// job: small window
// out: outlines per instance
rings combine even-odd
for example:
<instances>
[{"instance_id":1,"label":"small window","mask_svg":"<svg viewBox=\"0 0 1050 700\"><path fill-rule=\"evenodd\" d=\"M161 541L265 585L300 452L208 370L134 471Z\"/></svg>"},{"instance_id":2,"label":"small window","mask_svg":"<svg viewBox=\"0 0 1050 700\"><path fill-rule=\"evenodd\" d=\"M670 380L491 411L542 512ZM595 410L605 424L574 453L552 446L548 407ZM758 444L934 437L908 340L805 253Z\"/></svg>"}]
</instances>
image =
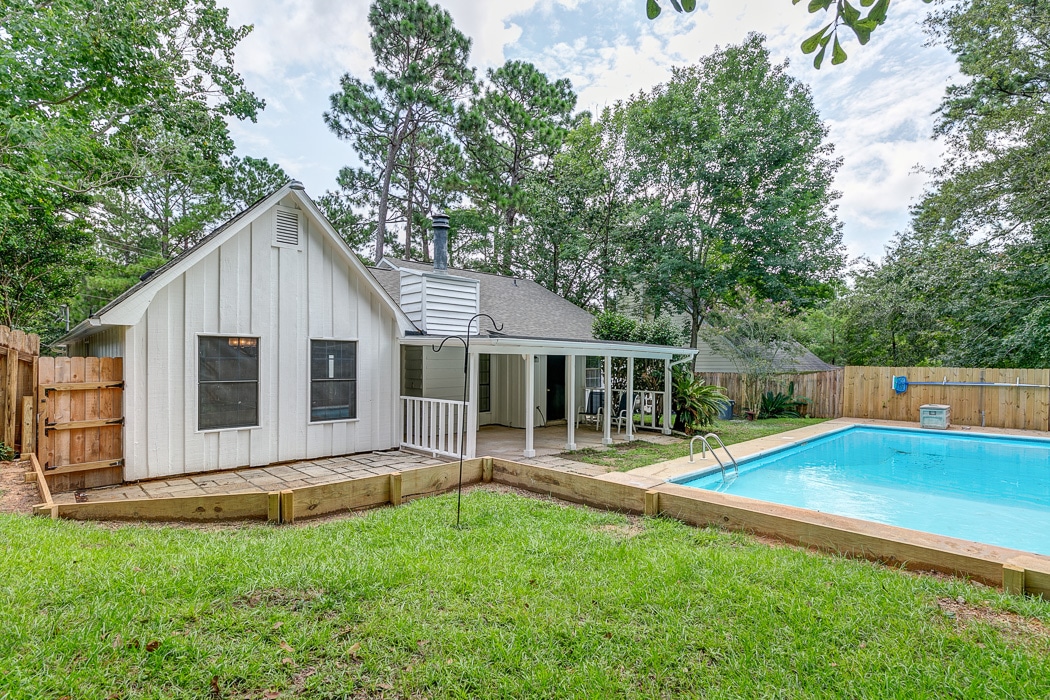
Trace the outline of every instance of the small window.
<instances>
[{"instance_id":1,"label":"small window","mask_svg":"<svg viewBox=\"0 0 1050 700\"><path fill-rule=\"evenodd\" d=\"M224 337L200 336L199 340L198 367L198 430L205 430L250 427L258 426L258 394L259 384L258 339L246 337Z\"/></svg>"},{"instance_id":2,"label":"small window","mask_svg":"<svg viewBox=\"0 0 1050 700\"><path fill-rule=\"evenodd\" d=\"M297 210L292 208L277 206L274 210L274 218L273 245L279 247L299 248L301 239L301 213Z\"/></svg>"},{"instance_id":3,"label":"small window","mask_svg":"<svg viewBox=\"0 0 1050 700\"><path fill-rule=\"evenodd\" d=\"M357 394L356 377L356 341L311 340L311 421L324 421L352 419L356 418L356 400Z\"/></svg>"},{"instance_id":4,"label":"small window","mask_svg":"<svg viewBox=\"0 0 1050 700\"><path fill-rule=\"evenodd\" d=\"M491 355L482 353L479 357L479 366L478 409L479 413L487 413L491 411Z\"/></svg>"}]
</instances>

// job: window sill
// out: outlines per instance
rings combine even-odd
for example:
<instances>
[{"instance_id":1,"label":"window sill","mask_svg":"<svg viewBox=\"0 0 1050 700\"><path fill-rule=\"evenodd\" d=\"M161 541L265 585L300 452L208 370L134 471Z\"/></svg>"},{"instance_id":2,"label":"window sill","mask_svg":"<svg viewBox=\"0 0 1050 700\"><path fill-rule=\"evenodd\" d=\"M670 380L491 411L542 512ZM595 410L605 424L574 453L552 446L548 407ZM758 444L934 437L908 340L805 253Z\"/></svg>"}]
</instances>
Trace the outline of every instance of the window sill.
<instances>
[{"instance_id":1,"label":"window sill","mask_svg":"<svg viewBox=\"0 0 1050 700\"><path fill-rule=\"evenodd\" d=\"M198 429L194 432L197 434L203 434L225 432L251 430L258 430L262 428L261 424L252 426L244 426L220 428Z\"/></svg>"},{"instance_id":2,"label":"window sill","mask_svg":"<svg viewBox=\"0 0 1050 700\"><path fill-rule=\"evenodd\" d=\"M317 421L309 421L308 425L320 425L342 423L355 423L360 421L360 418L349 418L345 419L337 419Z\"/></svg>"}]
</instances>

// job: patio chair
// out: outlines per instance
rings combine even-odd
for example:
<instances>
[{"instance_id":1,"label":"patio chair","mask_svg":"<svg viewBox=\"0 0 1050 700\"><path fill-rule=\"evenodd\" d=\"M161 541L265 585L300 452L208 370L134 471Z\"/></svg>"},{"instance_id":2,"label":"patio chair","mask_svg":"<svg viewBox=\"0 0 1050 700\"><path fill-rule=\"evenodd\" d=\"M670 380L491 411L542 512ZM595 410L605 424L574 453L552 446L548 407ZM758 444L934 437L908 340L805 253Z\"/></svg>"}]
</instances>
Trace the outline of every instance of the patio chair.
<instances>
[{"instance_id":1,"label":"patio chair","mask_svg":"<svg viewBox=\"0 0 1050 700\"><path fill-rule=\"evenodd\" d=\"M629 416L627 396L628 392L620 390L615 412L611 418L611 422L615 424L617 428L618 435L626 424L627 419L633 420L633 415ZM632 403L630 414L633 414L636 402Z\"/></svg>"},{"instance_id":2,"label":"patio chair","mask_svg":"<svg viewBox=\"0 0 1050 700\"><path fill-rule=\"evenodd\" d=\"M604 405L604 390L588 390L585 405L577 412L576 421L576 426L578 429L581 420L585 422L593 420L597 430L601 427L601 421L602 409Z\"/></svg>"}]
</instances>

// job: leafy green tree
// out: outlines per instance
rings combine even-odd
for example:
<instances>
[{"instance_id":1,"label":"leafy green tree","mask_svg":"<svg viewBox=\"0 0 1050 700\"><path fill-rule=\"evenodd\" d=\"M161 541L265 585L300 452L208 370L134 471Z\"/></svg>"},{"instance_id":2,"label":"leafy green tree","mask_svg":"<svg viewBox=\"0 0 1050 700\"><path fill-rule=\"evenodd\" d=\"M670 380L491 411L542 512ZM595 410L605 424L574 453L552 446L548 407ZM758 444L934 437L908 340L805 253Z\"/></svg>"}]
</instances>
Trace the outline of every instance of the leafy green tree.
<instances>
[{"instance_id":1,"label":"leafy green tree","mask_svg":"<svg viewBox=\"0 0 1050 700\"><path fill-rule=\"evenodd\" d=\"M830 20L815 33L804 41L801 46L804 54L815 54L814 66L819 69L823 63L828 45L832 44L832 64L837 65L847 60L847 55L840 42L838 34L839 28L843 26L849 28L862 46L868 42L873 31L886 22L891 0L858 0L860 8L871 8L866 14L847 0L809 0L807 7L810 13L824 12L831 15ZM696 8L696 0L668 0L673 9L680 13L692 13ZM662 8L660 0L646 0L646 10L648 18L653 20L661 14ZM796 6L802 0L791 0ZM928 4L934 0L922 0Z\"/></svg>"},{"instance_id":2,"label":"leafy green tree","mask_svg":"<svg viewBox=\"0 0 1050 700\"><path fill-rule=\"evenodd\" d=\"M893 241L880 265L870 265L857 276L855 287L845 300L847 341L852 362L878 364L943 364L967 366L1043 367L1050 363L1050 183L1050 82L1050 5L1032 0L968 0L942 8L927 21L930 32L956 55L964 81L950 87L941 108L937 130L949 146L944 165L934 172L934 185L913 212L912 226Z\"/></svg>"},{"instance_id":3,"label":"leafy green tree","mask_svg":"<svg viewBox=\"0 0 1050 700\"><path fill-rule=\"evenodd\" d=\"M217 225L283 185L290 179L281 167L264 159L234 156L218 164L194 162L194 158L177 162L190 167L164 166L144 176L136 187L107 190L98 196L93 211L92 222L96 238L97 257L72 306L74 319L85 317L139 281L140 277L188 249Z\"/></svg>"},{"instance_id":4,"label":"leafy green tree","mask_svg":"<svg viewBox=\"0 0 1050 700\"><path fill-rule=\"evenodd\" d=\"M488 72L488 83L482 94L478 96L459 114L458 129L467 160L468 191L474 206L492 211L499 220L499 228L493 232L492 251L486 269L503 274L514 274L517 222L526 206L526 179L548 171L572 123L572 113L576 104L576 95L567 79L551 80L531 63L509 60L504 66Z\"/></svg>"},{"instance_id":5,"label":"leafy green tree","mask_svg":"<svg viewBox=\"0 0 1050 700\"><path fill-rule=\"evenodd\" d=\"M168 133L194 146L190 151L211 156L216 135L225 136L225 118L252 119L264 104L246 89L233 67L233 50L251 27L229 27L228 12L210 0L160 0L145 4L132 0L56 0L45 4L28 0L8 0L0 12L0 118L5 136L0 142L0 248L0 286L6 322L37 331L73 293L92 256L86 247L92 240L86 217L96 194L105 189L134 187L141 181L158 133Z\"/></svg>"},{"instance_id":6,"label":"leafy green tree","mask_svg":"<svg viewBox=\"0 0 1050 700\"><path fill-rule=\"evenodd\" d=\"M1050 177L1050 41L1050 4L1036 0L971 0L946 7L928 20L929 32L955 54L965 82L950 87L941 108L937 134L945 138L950 150L944 166L936 171L936 187L923 207L939 210L940 218L956 232L964 231L998 243L1010 244L1029 239L1050 239Z\"/></svg>"},{"instance_id":7,"label":"leafy green tree","mask_svg":"<svg viewBox=\"0 0 1050 700\"><path fill-rule=\"evenodd\" d=\"M804 306L831 294L829 285L843 266L840 226L834 215L832 177L838 163L831 158L831 146L824 141L827 131L813 105L807 88L786 74L784 65L772 66L761 36L751 35L742 46L731 46L701 60L697 66L674 70L671 82L636 96L626 107L626 146L634 192L632 231L633 268L646 303L688 314L691 323L690 344L694 347L707 311L742 285L760 296Z\"/></svg>"},{"instance_id":8,"label":"leafy green tree","mask_svg":"<svg viewBox=\"0 0 1050 700\"><path fill-rule=\"evenodd\" d=\"M340 79L341 90L330 97L330 110L324 113L324 121L339 138L349 141L364 164L361 169L343 168L338 180L347 208L367 211L366 220L375 222L374 253L376 262L382 258L387 240L387 230L392 187L398 172L405 167L406 146L421 130L440 127L453 121L455 101L469 95L473 87L475 73L467 65L471 41L454 27L451 15L443 9L424 0L375 0L369 10L370 43L377 67L371 70L371 85L347 73Z\"/></svg>"},{"instance_id":9,"label":"leafy green tree","mask_svg":"<svg viewBox=\"0 0 1050 700\"><path fill-rule=\"evenodd\" d=\"M527 234L520 243L519 265L525 273L549 289L581 306L609 309L615 291L624 286L622 271L626 264L624 228L630 196L618 113L607 108L596 122L589 113L580 114L574 129L567 134L562 151L555 156L549 170L527 178L524 187L530 206L530 216L525 228Z\"/></svg>"}]
</instances>

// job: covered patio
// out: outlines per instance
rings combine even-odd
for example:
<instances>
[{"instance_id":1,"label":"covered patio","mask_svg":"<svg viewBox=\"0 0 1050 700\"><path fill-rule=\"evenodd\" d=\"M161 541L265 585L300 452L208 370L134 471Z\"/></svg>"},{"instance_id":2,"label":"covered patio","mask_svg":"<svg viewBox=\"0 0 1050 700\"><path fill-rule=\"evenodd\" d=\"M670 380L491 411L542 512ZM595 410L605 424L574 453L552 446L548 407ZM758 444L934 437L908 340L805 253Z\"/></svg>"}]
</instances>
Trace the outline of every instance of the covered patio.
<instances>
[{"instance_id":1,"label":"covered patio","mask_svg":"<svg viewBox=\"0 0 1050 700\"><path fill-rule=\"evenodd\" d=\"M671 436L672 366L690 361L697 351L693 349L608 341L547 339L490 335L471 337L467 354L461 344L446 343L442 359L434 346L442 339L419 335L402 338L402 347L415 349L414 359L424 377L440 374L442 381L420 381L418 391L408 393L412 383L402 374L401 447L440 456L496 456L531 459L541 453L554 454L591 445L611 445L617 440L631 441L643 425L653 435ZM662 387L635 387L635 361L648 360L662 369ZM614 378L613 360L622 358L626 376ZM600 365L594 369L593 383L585 381L589 358ZM479 435L492 435L492 442L479 449ZM462 401L464 377L467 385L467 401ZM493 430L494 425L512 429L504 431Z\"/></svg>"},{"instance_id":2,"label":"covered patio","mask_svg":"<svg viewBox=\"0 0 1050 700\"><path fill-rule=\"evenodd\" d=\"M523 429L494 425L480 427L477 437L477 451L479 455L511 460L520 460L524 438ZM566 425L551 425L535 428L533 443L536 457L542 457L563 454L566 450ZM576 434L576 449L598 448L603 446L603 435L592 426L585 427L581 425ZM664 435L659 431L634 432L634 438L662 444L678 439L673 437ZM628 442L625 432L618 435L614 431L613 444L622 444Z\"/></svg>"}]
</instances>

